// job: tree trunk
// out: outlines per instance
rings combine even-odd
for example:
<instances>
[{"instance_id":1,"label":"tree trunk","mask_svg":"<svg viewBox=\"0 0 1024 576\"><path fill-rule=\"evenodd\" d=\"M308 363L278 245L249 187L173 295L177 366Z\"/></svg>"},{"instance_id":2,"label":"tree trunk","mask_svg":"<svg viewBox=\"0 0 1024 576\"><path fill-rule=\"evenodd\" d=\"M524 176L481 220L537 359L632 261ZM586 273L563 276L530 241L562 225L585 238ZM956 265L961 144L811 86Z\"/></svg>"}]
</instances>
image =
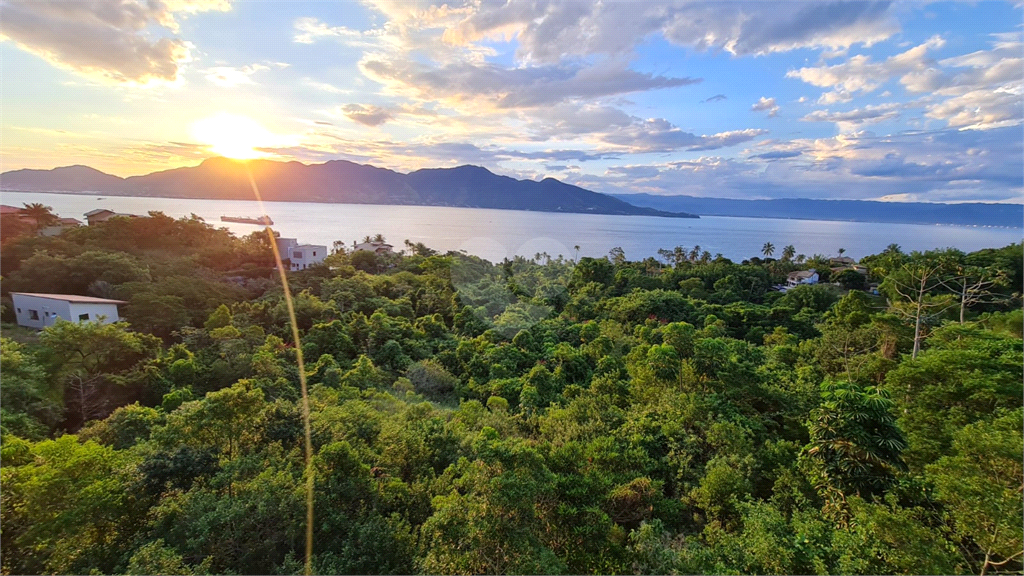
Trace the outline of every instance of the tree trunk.
<instances>
[{"instance_id":1,"label":"tree trunk","mask_svg":"<svg viewBox=\"0 0 1024 576\"><path fill-rule=\"evenodd\" d=\"M912 359L916 359L917 356L920 349L921 329L921 320L922 312L920 300L919 299L916 314L914 340L912 355Z\"/></svg>"},{"instance_id":2,"label":"tree trunk","mask_svg":"<svg viewBox=\"0 0 1024 576\"><path fill-rule=\"evenodd\" d=\"M960 324L964 324L965 320L966 297L967 283L965 278L963 285L961 294L960 317Z\"/></svg>"}]
</instances>

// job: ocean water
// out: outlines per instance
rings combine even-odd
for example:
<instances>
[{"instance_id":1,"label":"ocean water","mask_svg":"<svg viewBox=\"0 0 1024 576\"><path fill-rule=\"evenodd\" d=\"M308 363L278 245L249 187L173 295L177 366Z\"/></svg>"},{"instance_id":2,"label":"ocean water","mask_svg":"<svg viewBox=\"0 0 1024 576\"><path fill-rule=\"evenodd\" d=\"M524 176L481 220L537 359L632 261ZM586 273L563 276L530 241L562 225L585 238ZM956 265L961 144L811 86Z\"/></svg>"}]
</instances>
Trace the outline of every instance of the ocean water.
<instances>
[{"instance_id":1,"label":"ocean water","mask_svg":"<svg viewBox=\"0 0 1024 576\"><path fill-rule=\"evenodd\" d=\"M440 251L459 250L494 261L515 255L531 256L540 253L571 258L577 255L601 257L614 247L622 247L629 260L657 256L657 249L683 246L689 251L694 245L737 261L759 255L765 241L775 244L777 258L785 245L793 244L798 254L834 255L843 247L847 256L856 258L880 252L891 243L898 243L905 251L952 247L967 251L1005 246L1022 240L1022 229L724 217L705 217L695 219L577 214L443 207L267 202L264 210L274 221L274 230L305 243L331 246L339 240L349 245L367 235L383 234L398 249L408 239ZM16 206L37 201L51 207L60 216L84 219L83 213L98 208L143 215L157 210L175 218L195 214L211 224L243 235L262 229L258 226L220 222L220 215L257 217L261 211L256 201L205 200L65 194L1 191L0 203Z\"/></svg>"}]
</instances>

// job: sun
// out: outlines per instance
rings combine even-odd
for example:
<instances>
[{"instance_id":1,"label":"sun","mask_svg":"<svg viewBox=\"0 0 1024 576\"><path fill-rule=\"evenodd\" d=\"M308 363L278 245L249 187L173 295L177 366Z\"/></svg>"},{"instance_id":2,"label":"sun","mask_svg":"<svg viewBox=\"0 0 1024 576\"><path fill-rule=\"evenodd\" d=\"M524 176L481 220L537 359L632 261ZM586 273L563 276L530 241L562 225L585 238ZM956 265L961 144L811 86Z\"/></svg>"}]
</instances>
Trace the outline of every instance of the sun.
<instances>
[{"instance_id":1,"label":"sun","mask_svg":"<svg viewBox=\"0 0 1024 576\"><path fill-rule=\"evenodd\" d=\"M235 159L253 159L269 155L258 148L272 147L280 145L282 137L271 132L253 118L225 113L220 113L194 122L191 128L193 138L207 146L210 151L222 156Z\"/></svg>"}]
</instances>

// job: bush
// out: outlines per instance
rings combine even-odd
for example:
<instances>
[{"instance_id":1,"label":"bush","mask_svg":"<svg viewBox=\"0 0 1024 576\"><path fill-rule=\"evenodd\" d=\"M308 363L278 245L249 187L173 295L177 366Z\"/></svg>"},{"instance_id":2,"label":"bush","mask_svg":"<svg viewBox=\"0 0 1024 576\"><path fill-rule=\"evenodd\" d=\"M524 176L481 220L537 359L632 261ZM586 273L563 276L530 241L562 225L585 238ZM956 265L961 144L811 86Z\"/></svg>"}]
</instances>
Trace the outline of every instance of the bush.
<instances>
[{"instance_id":1,"label":"bush","mask_svg":"<svg viewBox=\"0 0 1024 576\"><path fill-rule=\"evenodd\" d=\"M406 376L412 384L416 392L428 396L437 396L446 394L454 390L459 380L434 360L424 360L412 364L406 372Z\"/></svg>"}]
</instances>

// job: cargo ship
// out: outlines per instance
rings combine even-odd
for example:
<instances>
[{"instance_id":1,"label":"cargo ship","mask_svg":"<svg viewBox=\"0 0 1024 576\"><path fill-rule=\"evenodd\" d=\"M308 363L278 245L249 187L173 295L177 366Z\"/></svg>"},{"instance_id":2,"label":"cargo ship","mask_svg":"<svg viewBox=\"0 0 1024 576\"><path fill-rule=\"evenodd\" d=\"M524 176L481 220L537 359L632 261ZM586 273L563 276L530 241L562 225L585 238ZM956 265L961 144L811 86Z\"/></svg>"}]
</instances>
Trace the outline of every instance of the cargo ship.
<instances>
[{"instance_id":1,"label":"cargo ship","mask_svg":"<svg viewBox=\"0 0 1024 576\"><path fill-rule=\"evenodd\" d=\"M273 221L268 215L264 215L258 218L240 217L221 216L221 222L227 222L260 225L273 225Z\"/></svg>"}]
</instances>

